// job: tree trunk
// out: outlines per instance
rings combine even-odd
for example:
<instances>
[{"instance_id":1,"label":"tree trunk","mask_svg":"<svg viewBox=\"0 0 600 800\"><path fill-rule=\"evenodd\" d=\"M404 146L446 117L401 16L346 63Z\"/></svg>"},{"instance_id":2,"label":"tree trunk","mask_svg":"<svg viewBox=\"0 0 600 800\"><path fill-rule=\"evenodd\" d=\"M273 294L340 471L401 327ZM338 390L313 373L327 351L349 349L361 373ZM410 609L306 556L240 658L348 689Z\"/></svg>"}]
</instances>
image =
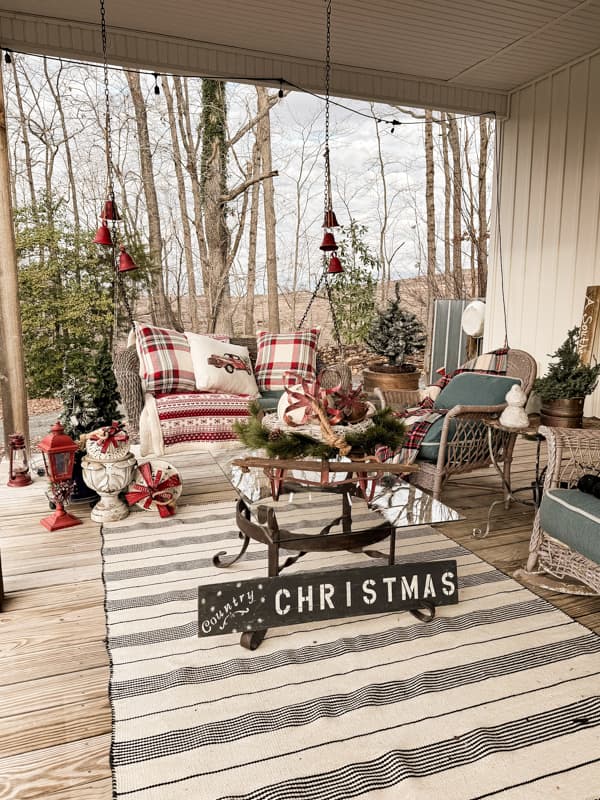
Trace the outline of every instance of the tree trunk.
<instances>
[{"instance_id":1,"label":"tree trunk","mask_svg":"<svg viewBox=\"0 0 600 800\"><path fill-rule=\"evenodd\" d=\"M248 335L253 335L255 331L255 318L254 314L256 271L256 256L259 210L260 190L260 182L255 182L252 187L251 194L250 223L248 247L247 285L245 311L244 332ZM259 147L256 141L253 148L252 173L254 177L258 176L261 168Z\"/></svg>"},{"instance_id":2,"label":"tree trunk","mask_svg":"<svg viewBox=\"0 0 600 800\"><path fill-rule=\"evenodd\" d=\"M174 327L176 322L165 292L162 265L162 241L159 208L153 169L146 108L141 90L140 77L137 72L127 71L126 75L134 108L138 141L141 176L148 218L151 298L152 302L152 318L156 324Z\"/></svg>"},{"instance_id":3,"label":"tree trunk","mask_svg":"<svg viewBox=\"0 0 600 800\"><path fill-rule=\"evenodd\" d=\"M209 262L208 249L204 232L203 212L200 180L197 163L198 159L197 144L193 138L186 78L173 77L174 85L177 102L178 121L180 134L186 156L185 166L190 180L194 212L194 228L198 244L202 277L203 291L208 306Z\"/></svg>"},{"instance_id":4,"label":"tree trunk","mask_svg":"<svg viewBox=\"0 0 600 800\"><path fill-rule=\"evenodd\" d=\"M489 134L488 122L484 117L480 117L479 122L480 141L478 183L478 223L479 231L477 253L478 262L477 269L478 291L480 297L485 297L487 288L488 252L488 227L487 204L487 189L486 185L488 156ZM493 165L496 170L497 165Z\"/></svg>"},{"instance_id":5,"label":"tree trunk","mask_svg":"<svg viewBox=\"0 0 600 800\"><path fill-rule=\"evenodd\" d=\"M269 177L263 180L263 202L265 226L266 269L267 283L269 330L274 333L280 332L279 292L278 283L276 245L276 218L275 213L273 179ZM260 153L261 169L266 173L270 173L272 169L271 134L269 110L269 96L266 88L257 86L257 109L259 117L257 125L257 136Z\"/></svg>"},{"instance_id":6,"label":"tree trunk","mask_svg":"<svg viewBox=\"0 0 600 800\"><path fill-rule=\"evenodd\" d=\"M8 452L8 436L16 431L22 433L29 445L29 428L22 334L18 287L18 272L14 233L14 224L11 201L10 171L2 70L0 70L0 277L2 288L0 295L0 393L2 400L4 444Z\"/></svg>"},{"instance_id":7,"label":"tree trunk","mask_svg":"<svg viewBox=\"0 0 600 800\"><path fill-rule=\"evenodd\" d=\"M35 208L37 204L35 185L33 174L32 158L27 117L24 111L21 89L18 75L16 62L17 56L13 53L12 60L12 69L15 88L15 92L19 114L20 128L23 143L25 158L25 165L32 207Z\"/></svg>"},{"instance_id":8,"label":"tree trunk","mask_svg":"<svg viewBox=\"0 0 600 800\"><path fill-rule=\"evenodd\" d=\"M449 131L449 142L452 154L453 168L453 262L452 267L456 299L463 296L462 255L462 184L461 157L458 128L455 116L448 113Z\"/></svg>"},{"instance_id":9,"label":"tree trunk","mask_svg":"<svg viewBox=\"0 0 600 800\"><path fill-rule=\"evenodd\" d=\"M382 187L382 204L383 202L382 217L380 226L379 257L382 271L381 278L381 298L382 302L386 300L388 295L391 281L391 264L388 262L386 248L386 236L388 224L388 196L386 174L381 145L381 141L379 125L376 119L375 124L379 173ZM371 114L375 118L374 104L371 104Z\"/></svg>"},{"instance_id":10,"label":"tree trunk","mask_svg":"<svg viewBox=\"0 0 600 800\"><path fill-rule=\"evenodd\" d=\"M223 199L227 194L226 167L226 103L224 82L204 78L203 83L201 178L201 186L204 214L204 226L210 266L205 293L207 297L209 332L219 331L224 333L233 334L233 325L230 310L229 257L230 241L229 230L226 223L227 208Z\"/></svg>"},{"instance_id":11,"label":"tree trunk","mask_svg":"<svg viewBox=\"0 0 600 800\"><path fill-rule=\"evenodd\" d=\"M73 212L74 225L77 236L76 247L79 247L80 218L78 200L78 192L75 180L71 150L69 140L69 135L60 93L59 84L62 71L62 63L56 75L56 89L48 72L47 58L43 58L44 71L49 88L54 100L59 116L65 151L65 157L67 169L67 175L69 183L71 196L71 205Z\"/></svg>"},{"instance_id":12,"label":"tree trunk","mask_svg":"<svg viewBox=\"0 0 600 800\"><path fill-rule=\"evenodd\" d=\"M434 164L432 110L425 109L425 149L426 171L426 208L427 230L427 308L428 330L431 330L431 324L433 317L433 310L434 300L437 295L436 270L435 207L434 182ZM425 356L425 365L428 369L431 353L431 336L429 336Z\"/></svg>"},{"instance_id":13,"label":"tree trunk","mask_svg":"<svg viewBox=\"0 0 600 800\"><path fill-rule=\"evenodd\" d=\"M191 231L187 208L187 200L186 189L181 160L181 154L177 129L172 92L167 78L163 78L162 84L167 106L169 125L178 193L183 239L183 251L187 278L189 311L192 331L196 332L200 331L197 302L197 295L191 237Z\"/></svg>"},{"instance_id":14,"label":"tree trunk","mask_svg":"<svg viewBox=\"0 0 600 800\"><path fill-rule=\"evenodd\" d=\"M448 144L448 130L446 114L442 112L441 117L441 128L444 180L444 270L446 289L446 293L450 293L451 279L451 252L450 229L450 217L452 186Z\"/></svg>"}]
</instances>

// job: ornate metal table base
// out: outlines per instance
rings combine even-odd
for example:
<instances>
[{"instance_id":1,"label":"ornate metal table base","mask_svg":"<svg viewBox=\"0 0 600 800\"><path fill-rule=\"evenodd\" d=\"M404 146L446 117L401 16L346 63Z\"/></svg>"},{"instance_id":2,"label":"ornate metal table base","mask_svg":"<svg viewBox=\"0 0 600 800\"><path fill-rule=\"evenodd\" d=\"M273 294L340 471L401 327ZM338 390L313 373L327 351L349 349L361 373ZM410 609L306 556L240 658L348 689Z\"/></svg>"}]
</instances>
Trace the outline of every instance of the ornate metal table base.
<instances>
[{"instance_id":1,"label":"ornate metal table base","mask_svg":"<svg viewBox=\"0 0 600 800\"><path fill-rule=\"evenodd\" d=\"M226 551L220 551L213 556L213 564L220 568L229 568L243 557L251 540L263 543L267 546L268 576L274 578L309 552L326 552L339 551L360 552L371 558L386 558L389 565L395 564L396 527L374 512L375 523L369 527L353 531L352 506L349 491L342 491L331 496L341 499L342 513L320 529L317 534L298 533L280 526L274 508L259 505L252 509L241 497L236 504L236 522L240 532L241 548L236 555L228 556ZM253 651L259 646L268 632L264 629L241 634L240 645ZM421 608L410 610L419 621L429 622L435 617L435 606L423 600ZM389 538L389 547L387 553L372 549L370 546ZM280 548L297 553L280 563ZM331 532L339 525L341 532Z\"/></svg>"}]
</instances>

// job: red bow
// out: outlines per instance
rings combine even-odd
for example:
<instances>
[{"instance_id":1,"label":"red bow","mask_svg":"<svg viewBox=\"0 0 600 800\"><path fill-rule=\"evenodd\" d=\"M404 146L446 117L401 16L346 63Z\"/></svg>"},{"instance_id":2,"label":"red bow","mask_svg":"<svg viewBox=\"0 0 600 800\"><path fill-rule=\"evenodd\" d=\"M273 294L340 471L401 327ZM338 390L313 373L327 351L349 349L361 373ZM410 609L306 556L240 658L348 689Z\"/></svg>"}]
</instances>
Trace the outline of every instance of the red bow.
<instances>
[{"instance_id":1,"label":"red bow","mask_svg":"<svg viewBox=\"0 0 600 800\"><path fill-rule=\"evenodd\" d=\"M102 453L106 453L109 447L118 448L119 444L128 440L127 434L123 429L121 423L113 420L110 426L104 427L90 434L89 438L101 444L101 449Z\"/></svg>"},{"instance_id":2,"label":"red bow","mask_svg":"<svg viewBox=\"0 0 600 800\"><path fill-rule=\"evenodd\" d=\"M175 502L174 493L167 490L181 485L179 475L175 474L163 480L163 470L158 470L153 476L150 462L139 465L139 470L146 485L133 483L129 492L124 495L129 505L141 502L144 509L150 509L155 503L161 517L168 517L175 514Z\"/></svg>"}]
</instances>

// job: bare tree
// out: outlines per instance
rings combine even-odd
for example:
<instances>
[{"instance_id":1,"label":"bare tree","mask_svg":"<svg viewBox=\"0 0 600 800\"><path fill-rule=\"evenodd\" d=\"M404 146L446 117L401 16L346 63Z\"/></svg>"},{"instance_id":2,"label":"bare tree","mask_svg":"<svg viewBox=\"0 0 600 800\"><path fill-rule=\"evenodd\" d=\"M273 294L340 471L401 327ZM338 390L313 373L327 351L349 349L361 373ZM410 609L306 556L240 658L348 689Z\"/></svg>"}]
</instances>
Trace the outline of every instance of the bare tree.
<instances>
[{"instance_id":1,"label":"bare tree","mask_svg":"<svg viewBox=\"0 0 600 800\"><path fill-rule=\"evenodd\" d=\"M126 75L134 110L139 147L139 158L142 182L147 211L149 239L150 271L152 314L155 323L175 327L175 320L164 288L162 268L162 244L160 214L152 163L152 157L146 109L142 93L139 72L128 71Z\"/></svg>"}]
</instances>

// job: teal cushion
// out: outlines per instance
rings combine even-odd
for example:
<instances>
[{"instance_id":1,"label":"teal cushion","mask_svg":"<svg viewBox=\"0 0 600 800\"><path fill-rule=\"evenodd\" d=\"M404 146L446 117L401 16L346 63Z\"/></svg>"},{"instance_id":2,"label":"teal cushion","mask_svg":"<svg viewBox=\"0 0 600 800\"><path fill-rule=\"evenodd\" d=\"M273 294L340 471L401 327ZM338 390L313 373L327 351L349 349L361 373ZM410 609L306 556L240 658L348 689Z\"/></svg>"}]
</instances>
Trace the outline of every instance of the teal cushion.
<instances>
[{"instance_id":1,"label":"teal cushion","mask_svg":"<svg viewBox=\"0 0 600 800\"><path fill-rule=\"evenodd\" d=\"M540 508L540 520L541 526L545 532L592 561L600 564L600 499L575 489L565 489L557 488L548 490L544 495Z\"/></svg>"},{"instance_id":2,"label":"teal cushion","mask_svg":"<svg viewBox=\"0 0 600 800\"><path fill-rule=\"evenodd\" d=\"M263 391L258 399L259 404L264 411L276 411L279 400L283 394L283 390L269 390L267 391Z\"/></svg>"},{"instance_id":3,"label":"teal cushion","mask_svg":"<svg viewBox=\"0 0 600 800\"><path fill-rule=\"evenodd\" d=\"M520 384L519 379L510 377L469 372L457 374L440 393L434 404L434 408L448 409L458 405L482 405L486 406L503 404L507 393L514 384Z\"/></svg>"},{"instance_id":4,"label":"teal cushion","mask_svg":"<svg viewBox=\"0 0 600 800\"><path fill-rule=\"evenodd\" d=\"M457 374L440 393L434 404L434 408L443 409L448 409L458 405L470 406L475 405L497 405L505 403L505 397L510 388L515 384L520 384L519 379L510 377L468 372ZM440 441L444 417L433 423L424 438L419 451L419 458L432 463L437 463ZM486 432L483 423L473 421L473 435L481 435ZM449 442L456 433L456 423L452 420L449 427Z\"/></svg>"}]
</instances>

